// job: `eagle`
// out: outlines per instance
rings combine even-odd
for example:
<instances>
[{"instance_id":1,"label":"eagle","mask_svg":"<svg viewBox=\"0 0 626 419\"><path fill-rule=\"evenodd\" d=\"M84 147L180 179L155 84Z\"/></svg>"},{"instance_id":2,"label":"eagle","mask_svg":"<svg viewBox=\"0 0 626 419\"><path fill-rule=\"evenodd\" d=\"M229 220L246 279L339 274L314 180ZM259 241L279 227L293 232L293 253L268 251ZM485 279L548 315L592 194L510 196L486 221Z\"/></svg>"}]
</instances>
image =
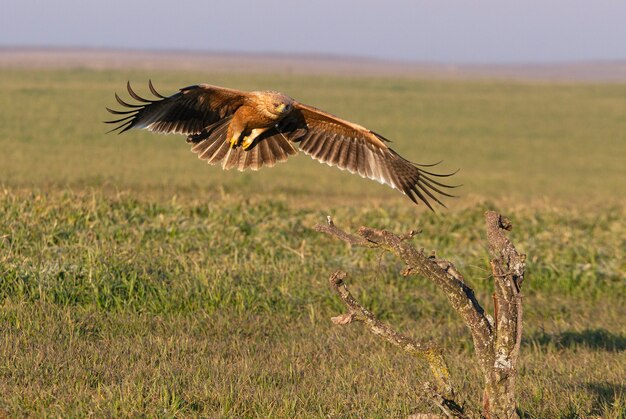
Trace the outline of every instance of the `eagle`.
<instances>
[{"instance_id":1,"label":"eagle","mask_svg":"<svg viewBox=\"0 0 626 419\"><path fill-rule=\"evenodd\" d=\"M115 98L124 110L106 108L108 112L122 117L104 122L118 125L111 130L120 133L136 128L166 134L170 133L185 135L192 151L212 165L220 164L223 169L258 170L265 166L270 167L301 151L318 161L382 183L400 191L416 204L421 201L434 211L431 200L444 207L441 196L452 197L448 190L457 186L444 183L441 179L457 173L438 174L426 169L437 164L417 164L405 159L387 145L390 141L381 135L362 126L340 118L317 108L301 103L282 93L275 91L242 91L206 84L184 87L171 96L165 96L156 91L150 79L148 86L154 98L150 99L139 96L127 82L127 93L139 103L127 103L115 92Z\"/></svg>"}]
</instances>

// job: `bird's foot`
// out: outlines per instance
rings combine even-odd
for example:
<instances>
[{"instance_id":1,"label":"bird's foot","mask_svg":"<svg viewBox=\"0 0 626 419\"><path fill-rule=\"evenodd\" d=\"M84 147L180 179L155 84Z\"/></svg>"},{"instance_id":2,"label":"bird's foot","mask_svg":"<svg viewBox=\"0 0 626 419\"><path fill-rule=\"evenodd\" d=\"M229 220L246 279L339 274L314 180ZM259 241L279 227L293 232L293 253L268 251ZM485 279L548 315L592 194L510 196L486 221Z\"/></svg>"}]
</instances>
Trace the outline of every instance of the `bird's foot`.
<instances>
[{"instance_id":1,"label":"bird's foot","mask_svg":"<svg viewBox=\"0 0 626 419\"><path fill-rule=\"evenodd\" d=\"M233 136L229 141L231 150L232 149L235 148L238 144L239 141L237 136Z\"/></svg>"},{"instance_id":2,"label":"bird's foot","mask_svg":"<svg viewBox=\"0 0 626 419\"><path fill-rule=\"evenodd\" d=\"M254 142L255 138L250 136L245 136L243 139L242 146L244 150L248 150L252 145Z\"/></svg>"}]
</instances>

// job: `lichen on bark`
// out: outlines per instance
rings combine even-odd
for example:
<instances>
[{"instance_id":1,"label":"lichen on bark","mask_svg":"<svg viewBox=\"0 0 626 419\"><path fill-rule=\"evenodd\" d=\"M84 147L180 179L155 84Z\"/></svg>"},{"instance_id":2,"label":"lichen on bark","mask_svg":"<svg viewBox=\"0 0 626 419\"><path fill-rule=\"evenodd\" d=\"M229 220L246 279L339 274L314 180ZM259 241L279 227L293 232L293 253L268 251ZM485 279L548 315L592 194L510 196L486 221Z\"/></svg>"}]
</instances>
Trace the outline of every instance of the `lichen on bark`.
<instances>
[{"instance_id":1,"label":"lichen on bark","mask_svg":"<svg viewBox=\"0 0 626 419\"><path fill-rule=\"evenodd\" d=\"M423 390L445 417L463 417L510 418L517 417L515 391L517 364L522 334L522 296L520 292L525 270L525 254L519 254L504 232L513 228L509 220L492 211L486 211L485 218L494 284L494 312L493 317L484 311L467 281L451 262L427 256L408 242L416 235L415 230L403 235L362 226L356 236L339 229L329 216L326 224L315 225L315 229L340 239L352 245L386 250L400 258L407 266L402 272L403 276L420 275L432 281L444 294L471 332L478 364L484 377L484 388L481 408L475 409L463 403L451 385L450 373L441 348L432 342L421 342L396 331L392 327L380 321L353 297L345 283L347 273L340 271L333 273L329 279L330 285L349 311L332 319L336 325L345 325L355 322L363 322L371 332L410 354L423 360L429 365L435 384L425 383Z\"/></svg>"}]
</instances>

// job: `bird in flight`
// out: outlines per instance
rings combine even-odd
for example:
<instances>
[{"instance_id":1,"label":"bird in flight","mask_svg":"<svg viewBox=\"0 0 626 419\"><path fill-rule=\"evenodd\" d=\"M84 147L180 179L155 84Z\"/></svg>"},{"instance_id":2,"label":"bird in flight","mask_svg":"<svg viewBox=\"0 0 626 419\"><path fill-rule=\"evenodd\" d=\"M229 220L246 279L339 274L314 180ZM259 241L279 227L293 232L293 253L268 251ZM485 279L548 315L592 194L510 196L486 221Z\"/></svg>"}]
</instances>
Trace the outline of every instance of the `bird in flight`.
<instances>
[{"instance_id":1,"label":"bird in flight","mask_svg":"<svg viewBox=\"0 0 626 419\"><path fill-rule=\"evenodd\" d=\"M168 97L160 95L149 80L148 86L155 99L147 99L139 96L127 82L128 93L138 104L128 103L115 94L116 101L126 110L105 109L121 118L104 122L118 125L110 131L121 133L134 128L145 129L159 133L184 134L198 157L214 165L220 163L223 169L258 170L264 166L271 167L297 153L299 149L316 160L382 183L400 191L417 204L420 199L433 211L431 200L443 206L440 196L453 197L446 191L455 187L437 180L454 174L438 174L424 169L435 165L415 164L402 157L387 145L388 139L362 126L299 102L284 94L274 91L259 91L247 92L205 84L186 87Z\"/></svg>"}]
</instances>

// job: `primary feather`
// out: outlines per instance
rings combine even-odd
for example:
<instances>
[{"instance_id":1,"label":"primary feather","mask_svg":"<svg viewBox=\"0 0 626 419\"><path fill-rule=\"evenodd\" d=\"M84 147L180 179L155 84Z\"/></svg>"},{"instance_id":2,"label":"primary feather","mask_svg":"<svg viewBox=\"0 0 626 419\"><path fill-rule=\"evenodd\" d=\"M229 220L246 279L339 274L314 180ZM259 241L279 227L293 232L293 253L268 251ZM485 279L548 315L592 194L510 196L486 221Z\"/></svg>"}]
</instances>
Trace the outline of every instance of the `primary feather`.
<instances>
[{"instance_id":1,"label":"primary feather","mask_svg":"<svg viewBox=\"0 0 626 419\"><path fill-rule=\"evenodd\" d=\"M432 166L412 163L387 146L388 139L364 127L310 106L298 102L279 92L246 92L204 84L186 87L168 97L158 93L150 80L147 86L156 99L147 99L140 96L127 84L128 94L140 104L127 103L115 94L116 101L128 110L120 111L107 108L110 113L123 116L105 123L118 125L111 130L121 133L134 128L147 129L154 132L186 135L198 157L212 164L221 164L224 169L258 170L264 166L270 167L297 153L296 145L306 154L321 162L382 183L400 191L416 203L421 200L432 210L431 200L445 207L440 198L453 196L446 191L455 187L435 179L455 174L439 174L423 169Z\"/></svg>"}]
</instances>

